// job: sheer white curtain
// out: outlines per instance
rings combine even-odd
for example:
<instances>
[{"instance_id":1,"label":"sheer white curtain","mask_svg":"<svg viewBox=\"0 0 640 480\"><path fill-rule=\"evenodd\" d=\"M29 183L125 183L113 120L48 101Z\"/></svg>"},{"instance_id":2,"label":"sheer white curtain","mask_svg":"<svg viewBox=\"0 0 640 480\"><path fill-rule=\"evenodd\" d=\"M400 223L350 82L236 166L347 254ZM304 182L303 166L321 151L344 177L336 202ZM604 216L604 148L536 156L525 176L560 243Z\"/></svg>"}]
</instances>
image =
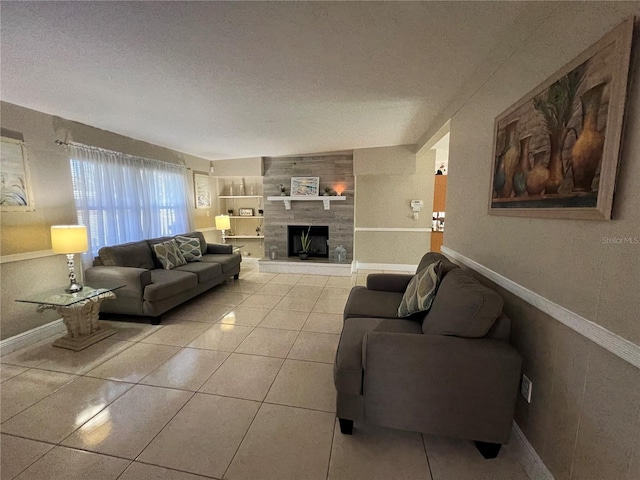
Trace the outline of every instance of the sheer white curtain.
<instances>
[{"instance_id":1,"label":"sheer white curtain","mask_svg":"<svg viewBox=\"0 0 640 480\"><path fill-rule=\"evenodd\" d=\"M190 231L190 203L187 170L182 166L128 155L103 149L70 143L70 160L75 202L79 223L87 226L91 247L91 253L94 257L102 246L110 245L167 235L174 235Z\"/></svg>"}]
</instances>

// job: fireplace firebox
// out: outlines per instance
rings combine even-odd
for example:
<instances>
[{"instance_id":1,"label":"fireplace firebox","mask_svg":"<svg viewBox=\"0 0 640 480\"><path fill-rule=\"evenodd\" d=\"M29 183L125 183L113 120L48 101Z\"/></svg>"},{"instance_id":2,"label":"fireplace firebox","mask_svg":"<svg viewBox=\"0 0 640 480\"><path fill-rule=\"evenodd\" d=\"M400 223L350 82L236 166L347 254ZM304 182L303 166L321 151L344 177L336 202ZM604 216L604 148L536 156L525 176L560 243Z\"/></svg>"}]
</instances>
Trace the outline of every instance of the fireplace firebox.
<instances>
[{"instance_id":1,"label":"fireplace firebox","mask_svg":"<svg viewBox=\"0 0 640 480\"><path fill-rule=\"evenodd\" d=\"M311 250L308 257L325 258L329 258L329 252L328 244L329 234L329 226L290 225L287 227L288 233L288 257L298 256L301 249L301 234L307 232L310 227L311 246Z\"/></svg>"}]
</instances>

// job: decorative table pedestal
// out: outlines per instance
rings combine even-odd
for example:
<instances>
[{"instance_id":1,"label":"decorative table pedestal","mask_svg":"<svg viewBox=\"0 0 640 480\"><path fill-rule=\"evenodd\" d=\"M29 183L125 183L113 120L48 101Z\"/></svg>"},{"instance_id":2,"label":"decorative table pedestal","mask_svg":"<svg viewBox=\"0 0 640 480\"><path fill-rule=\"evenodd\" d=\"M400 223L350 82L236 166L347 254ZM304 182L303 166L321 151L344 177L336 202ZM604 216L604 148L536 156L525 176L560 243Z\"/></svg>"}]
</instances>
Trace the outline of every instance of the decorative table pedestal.
<instances>
[{"instance_id":1,"label":"decorative table pedestal","mask_svg":"<svg viewBox=\"0 0 640 480\"><path fill-rule=\"evenodd\" d=\"M109 326L102 326L97 323L101 304L103 300L117 298L113 292L125 285L119 285L114 287L100 288L94 288L86 286L78 293L67 293L60 289L45 292L21 299L16 301L39 304L36 310L40 313L47 309L54 309L62 318L67 330L68 334L54 341L53 346L79 351L111 335L115 334L116 330Z\"/></svg>"}]
</instances>

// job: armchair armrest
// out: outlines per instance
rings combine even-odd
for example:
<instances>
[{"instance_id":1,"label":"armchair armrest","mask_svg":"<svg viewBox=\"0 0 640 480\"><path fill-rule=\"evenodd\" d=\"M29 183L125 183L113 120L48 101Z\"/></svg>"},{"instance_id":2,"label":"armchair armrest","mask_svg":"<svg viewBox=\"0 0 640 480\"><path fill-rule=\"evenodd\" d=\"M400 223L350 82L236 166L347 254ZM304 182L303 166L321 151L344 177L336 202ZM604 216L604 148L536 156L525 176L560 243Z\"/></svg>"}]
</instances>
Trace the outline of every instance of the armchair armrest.
<instances>
[{"instance_id":1,"label":"armchair armrest","mask_svg":"<svg viewBox=\"0 0 640 480\"><path fill-rule=\"evenodd\" d=\"M229 244L217 244L207 243L207 247L206 254L229 254L233 253L233 246Z\"/></svg>"},{"instance_id":2,"label":"armchair armrest","mask_svg":"<svg viewBox=\"0 0 640 480\"><path fill-rule=\"evenodd\" d=\"M521 371L521 358L517 351L506 342L486 338L471 339L437 335L428 335L382 332L368 332L363 341L363 352L365 407L368 416L384 420L383 425L495 443L507 443L509 439Z\"/></svg>"},{"instance_id":3,"label":"armchair armrest","mask_svg":"<svg viewBox=\"0 0 640 480\"><path fill-rule=\"evenodd\" d=\"M102 285L110 285L118 283L124 284L127 286L120 290L119 294L125 291L135 293L142 298L145 287L151 283L151 275L149 270L141 268L113 266L95 266L85 270L85 282L94 287L98 288Z\"/></svg>"},{"instance_id":4,"label":"armchair armrest","mask_svg":"<svg viewBox=\"0 0 640 480\"><path fill-rule=\"evenodd\" d=\"M371 290L375 290L395 292L403 293L406 289L410 281L414 275L406 274L384 274L369 274L367 277L367 289Z\"/></svg>"}]
</instances>

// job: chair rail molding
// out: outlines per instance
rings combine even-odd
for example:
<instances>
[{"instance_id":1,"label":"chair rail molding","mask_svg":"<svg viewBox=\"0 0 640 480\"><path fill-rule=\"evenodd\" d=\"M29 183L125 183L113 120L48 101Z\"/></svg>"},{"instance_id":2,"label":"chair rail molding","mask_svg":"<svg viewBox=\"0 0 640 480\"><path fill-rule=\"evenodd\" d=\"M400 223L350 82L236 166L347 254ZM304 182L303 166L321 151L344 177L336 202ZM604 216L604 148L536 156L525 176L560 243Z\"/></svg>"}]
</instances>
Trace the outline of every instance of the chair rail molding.
<instances>
[{"instance_id":1,"label":"chair rail molding","mask_svg":"<svg viewBox=\"0 0 640 480\"><path fill-rule=\"evenodd\" d=\"M442 253L474 270L555 319L605 349L638 368L640 368L640 346L583 317L511 280L467 257L443 245Z\"/></svg>"},{"instance_id":2,"label":"chair rail molding","mask_svg":"<svg viewBox=\"0 0 640 480\"><path fill-rule=\"evenodd\" d=\"M35 251L15 254L5 255L0 256L0 264L15 262L20 261L36 259L51 256L60 255L50 250L43 250L39 251Z\"/></svg>"}]
</instances>

